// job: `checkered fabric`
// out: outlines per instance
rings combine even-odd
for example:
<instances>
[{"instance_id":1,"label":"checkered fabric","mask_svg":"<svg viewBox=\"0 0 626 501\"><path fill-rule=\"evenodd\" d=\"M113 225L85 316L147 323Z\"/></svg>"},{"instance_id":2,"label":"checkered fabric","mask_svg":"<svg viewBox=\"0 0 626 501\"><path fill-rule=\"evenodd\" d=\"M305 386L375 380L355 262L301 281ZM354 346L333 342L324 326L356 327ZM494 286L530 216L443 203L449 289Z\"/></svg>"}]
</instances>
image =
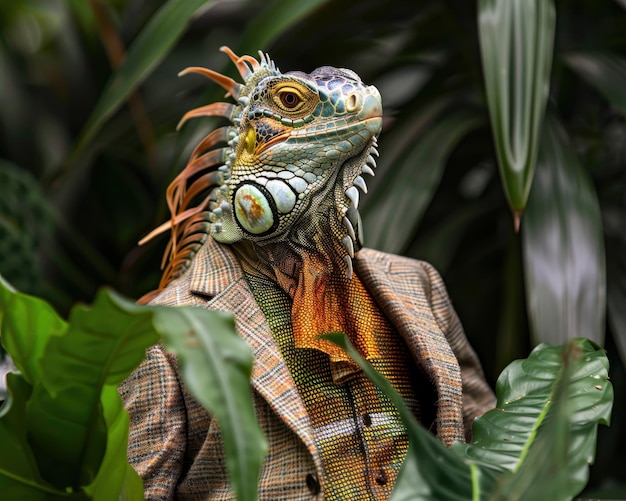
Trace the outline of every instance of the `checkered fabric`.
<instances>
[{"instance_id":1,"label":"checkered fabric","mask_svg":"<svg viewBox=\"0 0 626 501\"><path fill-rule=\"evenodd\" d=\"M189 305L233 312L238 331L256 354L251 381L258 420L269 441L269 451L261 471L259 490L259 500L341 499L341 491L336 490L338 474L323 453L328 417L311 409L311 398L302 395L281 352L281 345L288 336L288 329L274 337L270 324L254 297L249 284L229 248L209 239L196 257L188 272L174 281L154 299L156 303L167 305ZM472 420L496 403L493 394L485 381L478 361L467 341L438 274L426 263L363 248L355 259L355 272L389 323L388 336L398 335L408 349L409 358L392 360L403 367L418 367L419 371L398 371L382 362L377 367L391 377L400 377L394 382L407 395L409 386L415 390L414 409L423 421L430 424L445 445L470 436ZM144 480L146 500L218 500L234 499L225 466L218 424L191 396L180 379L175 359L158 345L148 350L146 360L119 389L130 416L129 461ZM341 363L330 372L331 378L352 377L350 387L336 397L349 403L341 411L355 410L354 419L333 424L329 428L345 426L361 432L356 441L346 441L346 447L367 447L375 442L366 432L385 429L387 443L394 443L390 454L372 449L362 468L363 480L384 496L393 483L394 472L405 447L394 411L359 374L348 375ZM422 382L401 377L408 372L420 376ZM353 496L351 492L346 499L367 499L367 494ZM375 408L370 408L370 394L376 396ZM295 363L323 363L295 359ZM420 394L417 388L429 388Z\"/></svg>"}]
</instances>

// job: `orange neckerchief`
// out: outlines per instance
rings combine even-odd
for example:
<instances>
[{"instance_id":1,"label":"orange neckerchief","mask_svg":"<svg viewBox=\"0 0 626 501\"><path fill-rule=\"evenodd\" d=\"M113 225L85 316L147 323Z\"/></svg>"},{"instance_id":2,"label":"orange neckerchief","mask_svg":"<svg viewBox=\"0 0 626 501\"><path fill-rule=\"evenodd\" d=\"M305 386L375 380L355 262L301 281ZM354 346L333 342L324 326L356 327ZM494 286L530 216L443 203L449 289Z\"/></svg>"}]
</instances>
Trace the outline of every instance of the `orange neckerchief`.
<instances>
[{"instance_id":1,"label":"orange neckerchief","mask_svg":"<svg viewBox=\"0 0 626 501\"><path fill-rule=\"evenodd\" d=\"M377 340L377 335L389 329L389 324L377 305L356 274L349 280L341 273L334 269L322 255L312 253L297 257L286 253L280 257L281 267L272 267L267 259L260 259L255 248L250 243L242 242L234 247L243 267L248 273L265 276L276 283L291 296L293 301L291 314L295 346L299 348L312 348L317 349L329 355L332 362L346 362L354 367L356 364L343 349L329 341L318 338L323 334L338 332L345 333L351 342L362 356L369 360L382 357L382 352Z\"/></svg>"},{"instance_id":2,"label":"orange neckerchief","mask_svg":"<svg viewBox=\"0 0 626 501\"><path fill-rule=\"evenodd\" d=\"M380 358L382 355L377 340L377 333L387 328L387 322L376 303L367 291L359 278L354 274L350 282L340 276L321 271L315 266L302 266L299 278L293 297L292 320L295 346L299 348L315 348L328 354L333 362L341 361L354 363L343 349L333 343L317 337L323 333L344 332L360 354L367 359Z\"/></svg>"}]
</instances>

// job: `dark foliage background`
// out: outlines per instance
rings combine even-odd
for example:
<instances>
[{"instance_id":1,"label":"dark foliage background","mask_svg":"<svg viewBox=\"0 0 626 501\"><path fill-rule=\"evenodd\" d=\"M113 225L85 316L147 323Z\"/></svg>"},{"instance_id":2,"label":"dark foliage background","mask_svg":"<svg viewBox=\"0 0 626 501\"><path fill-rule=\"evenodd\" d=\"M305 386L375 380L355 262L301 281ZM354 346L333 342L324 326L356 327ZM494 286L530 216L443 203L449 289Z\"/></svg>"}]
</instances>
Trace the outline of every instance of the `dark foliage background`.
<instances>
[{"instance_id":1,"label":"dark foliage background","mask_svg":"<svg viewBox=\"0 0 626 501\"><path fill-rule=\"evenodd\" d=\"M526 354L539 340L560 341L550 324L556 314L572 317L564 336L582 335L605 342L616 396L612 427L600 430L598 454L588 492L626 498L622 472L626 459L625 418L626 362L626 16L624 0L555 0L556 30L548 112L552 126L544 126L537 174L521 232L517 233L499 174L486 97L477 18L484 1L448 0L399 1L275 0L270 2L177 0L16 0L0 3L0 272L19 289L48 299L64 314L75 301L90 301L99 285L108 284L130 297L138 297L157 285L164 238L139 248L135 242L168 217L164 200L165 187L182 167L196 140L213 125L209 119L189 124L177 133L174 126L187 109L221 98L224 92L199 77L176 78L177 72L190 65L209 67L236 76L219 47L227 44L239 54L267 50L282 70L310 70L325 64L351 68L382 91L386 120L380 142L381 159L363 208L367 245L431 261L442 272L460 317L492 383L507 363ZM587 331L586 318L598 318L598 329ZM551 312L529 304L562 305ZM532 273L543 268L546 283Z\"/></svg>"}]
</instances>

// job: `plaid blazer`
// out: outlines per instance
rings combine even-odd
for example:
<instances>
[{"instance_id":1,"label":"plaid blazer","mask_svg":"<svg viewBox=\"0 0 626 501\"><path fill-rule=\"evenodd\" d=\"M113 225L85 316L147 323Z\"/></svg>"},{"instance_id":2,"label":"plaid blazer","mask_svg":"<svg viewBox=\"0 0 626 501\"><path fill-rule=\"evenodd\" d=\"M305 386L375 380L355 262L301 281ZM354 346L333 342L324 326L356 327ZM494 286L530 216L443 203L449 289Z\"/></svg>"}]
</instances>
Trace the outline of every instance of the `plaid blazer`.
<instances>
[{"instance_id":1,"label":"plaid blazer","mask_svg":"<svg viewBox=\"0 0 626 501\"><path fill-rule=\"evenodd\" d=\"M259 490L259 500L324 499L322 466L308 415L263 314L256 302L240 267L228 248L208 238L186 274L168 285L152 302L165 305L194 305L213 310L233 311L238 332L252 348L256 359L252 373L253 400L259 422L269 442L269 451L261 471ZM495 404L493 393L485 381L479 362L467 340L438 273L427 263L363 248L355 259L355 270L382 310L406 342L416 363L431 381L437 395L436 423L438 437L447 444L470 437L472 420ZM143 479L146 499L235 500L229 484L217 422L188 392L181 380L175 358L158 345L149 349L143 363L119 388L130 418L129 461Z\"/></svg>"}]
</instances>

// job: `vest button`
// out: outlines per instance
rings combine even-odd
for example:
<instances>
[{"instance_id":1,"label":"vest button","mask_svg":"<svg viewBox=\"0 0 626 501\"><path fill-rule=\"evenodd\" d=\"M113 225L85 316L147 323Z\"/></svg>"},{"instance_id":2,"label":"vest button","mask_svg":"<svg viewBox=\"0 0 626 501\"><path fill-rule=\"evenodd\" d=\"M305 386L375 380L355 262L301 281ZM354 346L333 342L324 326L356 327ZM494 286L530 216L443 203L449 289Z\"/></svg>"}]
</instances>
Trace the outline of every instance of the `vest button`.
<instances>
[{"instance_id":1,"label":"vest button","mask_svg":"<svg viewBox=\"0 0 626 501\"><path fill-rule=\"evenodd\" d=\"M380 471L376 473L374 479L377 484L381 486L383 486L387 484L387 479L384 470L380 470Z\"/></svg>"},{"instance_id":2,"label":"vest button","mask_svg":"<svg viewBox=\"0 0 626 501\"><path fill-rule=\"evenodd\" d=\"M320 491L320 485L316 475L309 473L306 477L306 485L313 495L317 495Z\"/></svg>"},{"instance_id":3,"label":"vest button","mask_svg":"<svg viewBox=\"0 0 626 501\"><path fill-rule=\"evenodd\" d=\"M372 424L372 420L370 414L366 413L367 414L363 414L362 419L363 423L365 427L370 427Z\"/></svg>"}]
</instances>

